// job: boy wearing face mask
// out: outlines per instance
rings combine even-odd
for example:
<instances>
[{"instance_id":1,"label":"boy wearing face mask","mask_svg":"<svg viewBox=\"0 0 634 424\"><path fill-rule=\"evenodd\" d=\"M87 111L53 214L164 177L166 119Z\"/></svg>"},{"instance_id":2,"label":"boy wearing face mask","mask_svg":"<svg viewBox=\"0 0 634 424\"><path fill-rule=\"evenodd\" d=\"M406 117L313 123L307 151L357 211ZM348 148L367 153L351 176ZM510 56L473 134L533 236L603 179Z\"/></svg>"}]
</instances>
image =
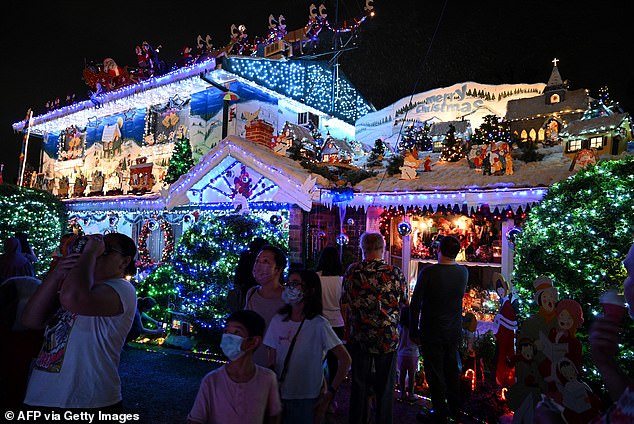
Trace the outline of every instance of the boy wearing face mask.
<instances>
[{"instance_id":1,"label":"boy wearing face mask","mask_svg":"<svg viewBox=\"0 0 634 424\"><path fill-rule=\"evenodd\" d=\"M265 327L265 320L257 313L250 310L241 310L233 313L227 318L225 330L220 346L229 362L207 374L202 381L196 399L187 419L188 424L211 424L280 423L281 404L275 372L253 363L253 353L261 344Z\"/></svg>"}]
</instances>

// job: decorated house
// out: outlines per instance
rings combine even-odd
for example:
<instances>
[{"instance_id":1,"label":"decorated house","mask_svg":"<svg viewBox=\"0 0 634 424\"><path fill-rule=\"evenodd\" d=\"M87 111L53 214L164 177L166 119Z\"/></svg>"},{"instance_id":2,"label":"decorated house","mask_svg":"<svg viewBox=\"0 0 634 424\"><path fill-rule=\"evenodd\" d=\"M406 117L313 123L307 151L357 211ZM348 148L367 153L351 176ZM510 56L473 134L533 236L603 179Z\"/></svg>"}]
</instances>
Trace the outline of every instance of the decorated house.
<instances>
[{"instance_id":1,"label":"decorated house","mask_svg":"<svg viewBox=\"0 0 634 424\"><path fill-rule=\"evenodd\" d=\"M275 153L277 141L287 128L301 129L309 134L306 123L315 131L326 130L344 143L354 137L354 122L361 114L374 109L340 72L336 80L340 102L323 101L330 95L333 75L324 63L316 61L293 61L240 57L224 57L219 65L213 58L175 70L164 75L103 93L98 98L98 102L87 100L33 117L29 129L31 135L43 138L43 161L37 178L24 184L47 189L65 201L84 231L97 232L114 229L136 236L149 218L162 216L169 225L180 224L189 211L183 202L166 201L181 186L168 178L170 166L181 160L179 150L183 144L192 164L208 163L210 151L213 157L225 154L217 149L229 149L220 141L232 135L248 138L250 143L262 147L268 154L268 167L285 159ZM311 202L300 196L289 195L280 200L277 188L282 181L263 177L260 170L244 166L242 158L218 165L226 169L220 180L228 184L223 191L216 187L216 193L226 193L211 198L207 195L195 202L194 209L234 209L239 199L244 200L243 206L272 202L275 206L262 207L268 210L297 206L301 210L311 210ZM156 245L151 249L153 261L160 261L162 249L173 241L171 235L147 241ZM309 172L305 171L299 180L291 179L300 186L306 182ZM15 123L14 129L22 130L26 122ZM165 213L176 206L180 212L172 215Z\"/></svg>"},{"instance_id":2,"label":"decorated house","mask_svg":"<svg viewBox=\"0 0 634 424\"><path fill-rule=\"evenodd\" d=\"M429 135L431 138L433 145L433 152L442 152L446 137L450 130L450 126L453 126L454 133L456 140L468 142L471 137L472 130L470 121L466 120L457 121L436 122L431 125Z\"/></svg>"},{"instance_id":3,"label":"decorated house","mask_svg":"<svg viewBox=\"0 0 634 424\"><path fill-rule=\"evenodd\" d=\"M495 308L489 297L497 274L510 281L513 268L513 243L530 208L541 201L549 186L570 176L589 162L579 160L576 166L560 144L547 142L540 149L541 161L523 161L520 149L509 142L489 142L481 148L482 163L474 167L463 150L476 129L492 116L505 117L513 102L564 102L574 97L551 76L549 97L542 94L545 84L487 85L469 82L414 95L377 112L340 72L336 78L324 62L225 56L220 65L212 58L173 71L162 76L101 94L97 100L82 102L34 117L28 130L44 139L44 158L40 173L29 185L48 189L65 201L75 224L87 232L119 231L130 235L138 242L144 266L166 261L182 233L203 214L253 214L282 227L288 236L289 261L311 264L322 247L331 244L339 245L345 261L359 258L358 237L366 230L382 232L388 243L388 259L403 269L412 287L420 270L436 261L438 241L444 235L456 235L464 245L459 260L468 267L470 288L468 302L482 326L490 325ZM439 135L445 132L442 151L433 151L433 144L398 148L405 122L434 123ZM609 129L620 134L619 146L632 138L628 119L624 118ZM368 167L377 142L386 148L375 159L378 166ZM601 122L618 114L588 118L588 122ZM331 96L333 83L338 86L336 102ZM622 154L622 148L606 150L607 154ZM14 124L15 130L23 130L25 121Z\"/></svg>"},{"instance_id":4,"label":"decorated house","mask_svg":"<svg viewBox=\"0 0 634 424\"><path fill-rule=\"evenodd\" d=\"M605 154L612 155L619 155L627 149L627 140L632 140L632 133L630 114L615 112L608 110L603 115L597 116L584 116L582 119L572 122L562 130L561 136L564 141L564 154L574 159L584 150L593 150L593 153L598 156Z\"/></svg>"},{"instance_id":5,"label":"decorated house","mask_svg":"<svg viewBox=\"0 0 634 424\"><path fill-rule=\"evenodd\" d=\"M267 136L280 134L287 123L299 126L309 113L318 130L326 128L334 137L350 141L354 136L354 122L361 114L373 109L340 73L337 80L343 100L335 104L321 99L328 96L333 77L323 62L281 61L241 57L224 57L220 66L212 59L173 71L160 77L101 94L97 105L88 100L33 117L29 133L43 138L44 152L40 179L53 188L53 193L65 197L59 190L59 183L65 176L73 183L78 170L101 171L106 178L105 192L121 190L125 195L129 189L129 170L139 157L145 157L147 163L151 163L155 184L145 191L157 193L160 188L176 141L184 137L190 141L194 161L198 161L219 140L229 134L254 137L257 142L274 143ZM264 79L261 75L284 75L284 78ZM293 90L286 88L291 80L295 82ZM21 130L22 121L13 127Z\"/></svg>"},{"instance_id":6,"label":"decorated house","mask_svg":"<svg viewBox=\"0 0 634 424\"><path fill-rule=\"evenodd\" d=\"M465 308L476 316L481 333L489 327L497 308L490 294L495 288L494 276L500 274L508 281L512 280L514 242L530 209L540 201L552 184L565 179L599 159L615 158L624 154L628 140L632 140L630 117L615 108L598 116L586 90L568 91L555 66L547 85L488 86L472 83L464 83L407 97L382 110L369 113L356 122L357 139L367 143L377 139L392 147L391 156L403 155L405 164L411 163L414 170L391 176L388 167L382 172L355 185L347 206L367 210L367 227L382 232L388 241L390 261L404 270L412 288L421 269L436 261L438 240L447 233L458 237L464 245L458 260L469 268L469 291L465 299ZM411 120L421 124L431 122L437 127L434 144L424 151L399 153L402 138ZM577 150L586 145L593 156L592 161L568 151L572 138L578 139L573 144ZM535 142L538 160L525 158L529 139ZM448 155L449 144L471 145L457 155ZM470 143L457 143L457 127L471 135ZM503 127L507 134L498 142L499 133L487 132L487 126L496 131ZM599 137L594 152L589 149L592 137ZM483 143L473 137L477 132ZM521 142L515 144L512 135Z\"/></svg>"},{"instance_id":7,"label":"decorated house","mask_svg":"<svg viewBox=\"0 0 634 424\"><path fill-rule=\"evenodd\" d=\"M567 81L563 81L557 66L558 59L553 59L554 65L548 82L543 90L542 95L528 98L510 100L504 117L512 133L523 141L530 140L552 145L560 142L560 133L569 123L581 119L584 113L590 106L592 100L587 89L569 90Z\"/></svg>"}]
</instances>

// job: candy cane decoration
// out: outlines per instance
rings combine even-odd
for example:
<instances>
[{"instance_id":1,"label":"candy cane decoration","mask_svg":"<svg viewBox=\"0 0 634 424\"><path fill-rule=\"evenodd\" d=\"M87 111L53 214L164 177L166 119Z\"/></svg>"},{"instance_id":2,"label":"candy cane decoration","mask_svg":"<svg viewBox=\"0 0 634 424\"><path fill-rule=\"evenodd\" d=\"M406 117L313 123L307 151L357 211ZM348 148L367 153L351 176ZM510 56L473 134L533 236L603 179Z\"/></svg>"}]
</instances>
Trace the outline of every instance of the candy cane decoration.
<instances>
[{"instance_id":1,"label":"candy cane decoration","mask_svg":"<svg viewBox=\"0 0 634 424\"><path fill-rule=\"evenodd\" d=\"M465 378L470 379L471 381L471 390L472 392L475 391L476 375L476 374L475 370L471 369L468 369L465 373Z\"/></svg>"}]
</instances>

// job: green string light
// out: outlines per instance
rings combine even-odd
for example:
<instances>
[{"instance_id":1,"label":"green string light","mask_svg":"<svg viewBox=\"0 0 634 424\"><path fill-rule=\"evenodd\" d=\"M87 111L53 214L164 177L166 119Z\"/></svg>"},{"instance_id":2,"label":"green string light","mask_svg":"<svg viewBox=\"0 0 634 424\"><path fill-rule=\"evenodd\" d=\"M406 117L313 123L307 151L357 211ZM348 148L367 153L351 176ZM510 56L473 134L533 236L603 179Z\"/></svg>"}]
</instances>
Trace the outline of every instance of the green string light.
<instances>
[{"instance_id":1,"label":"green string light","mask_svg":"<svg viewBox=\"0 0 634 424\"><path fill-rule=\"evenodd\" d=\"M0 184L0 239L4 240L15 235L15 232L23 232L27 234L29 242L39 260L35 264L36 275L41 279L49 267L52 253L58 245L62 234L67 230L68 216L64 204L49 193L44 191L20 187L8 184Z\"/></svg>"},{"instance_id":2,"label":"green string light","mask_svg":"<svg viewBox=\"0 0 634 424\"><path fill-rule=\"evenodd\" d=\"M229 312L227 297L233 286L233 278L240 255L254 238L261 237L287 251L288 243L288 229L284 226L274 226L266 220L255 216L231 215L215 215L203 213L195 224L185 231L175 247L172 259L154 269L136 288L140 294L154 297L163 308L166 314L168 308L180 312L186 313L199 328L218 327ZM277 211L283 216L286 211Z\"/></svg>"},{"instance_id":3,"label":"green string light","mask_svg":"<svg viewBox=\"0 0 634 424\"><path fill-rule=\"evenodd\" d=\"M634 191L634 155L622 159L602 162L552 186L540 204L531 210L522 232L516 243L514 281L520 295L524 299L531 299L534 293L532 282L541 274L551 277L562 298L572 298L583 306L585 322L583 327L579 329L578 336L587 339L587 331L592 320L600 311L598 303L599 296L608 289L614 288L622 292L624 279L626 275L622 262L632 242L634 227L634 200L631 195ZM624 344L619 357L625 369L634 369L634 326L631 320L626 320L623 338ZM587 368L594 370L587 343L584 343L584 356ZM537 307L530 300L523 310L525 316L535 311ZM587 377L592 378L597 374L593 372Z\"/></svg>"}]
</instances>

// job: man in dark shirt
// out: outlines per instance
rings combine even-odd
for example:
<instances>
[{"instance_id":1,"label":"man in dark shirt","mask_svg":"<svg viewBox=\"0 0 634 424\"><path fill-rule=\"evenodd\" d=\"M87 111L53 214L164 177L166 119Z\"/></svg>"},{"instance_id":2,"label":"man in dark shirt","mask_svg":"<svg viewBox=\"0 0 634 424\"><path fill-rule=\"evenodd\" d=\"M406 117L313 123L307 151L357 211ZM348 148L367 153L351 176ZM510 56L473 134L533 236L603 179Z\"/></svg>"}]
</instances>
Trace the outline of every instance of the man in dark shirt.
<instances>
[{"instance_id":1,"label":"man in dark shirt","mask_svg":"<svg viewBox=\"0 0 634 424\"><path fill-rule=\"evenodd\" d=\"M439 243L438 263L425 268L419 275L410 304L410 336L413 341L420 344L427 381L429 385L433 410L429 416L419 414L416 419L433 422L446 422L449 415L459 420L461 415L460 378L457 358L459 345L462 334L462 302L468 279L468 271L465 267L456 263L455 259L461 248L459 240L452 236L445 236Z\"/></svg>"}]
</instances>

